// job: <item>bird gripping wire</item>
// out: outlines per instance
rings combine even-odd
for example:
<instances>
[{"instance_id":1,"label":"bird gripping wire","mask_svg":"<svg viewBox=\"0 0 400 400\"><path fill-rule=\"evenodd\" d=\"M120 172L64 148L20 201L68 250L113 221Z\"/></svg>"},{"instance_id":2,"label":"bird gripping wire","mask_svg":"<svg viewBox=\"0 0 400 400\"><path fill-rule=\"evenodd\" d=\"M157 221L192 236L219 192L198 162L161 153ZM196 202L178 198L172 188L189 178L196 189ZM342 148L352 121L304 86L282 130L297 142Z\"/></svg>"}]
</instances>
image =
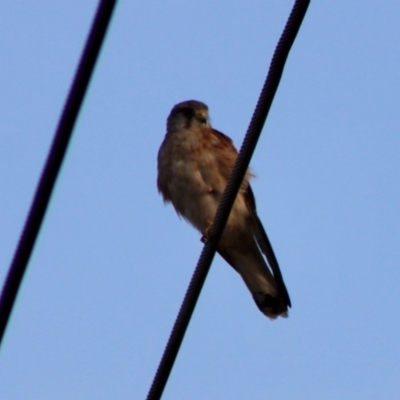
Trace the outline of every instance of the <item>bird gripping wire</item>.
<instances>
[{"instance_id":1,"label":"bird gripping wire","mask_svg":"<svg viewBox=\"0 0 400 400\"><path fill-rule=\"evenodd\" d=\"M195 307L215 254L220 237L221 237L235 199L248 167L259 138L281 78L286 60L299 30L311 0L296 0L274 53L267 76L236 162L217 210L210 232L210 238L205 244L190 282L180 309L148 394L147 400L159 400L162 395Z\"/></svg>"}]
</instances>

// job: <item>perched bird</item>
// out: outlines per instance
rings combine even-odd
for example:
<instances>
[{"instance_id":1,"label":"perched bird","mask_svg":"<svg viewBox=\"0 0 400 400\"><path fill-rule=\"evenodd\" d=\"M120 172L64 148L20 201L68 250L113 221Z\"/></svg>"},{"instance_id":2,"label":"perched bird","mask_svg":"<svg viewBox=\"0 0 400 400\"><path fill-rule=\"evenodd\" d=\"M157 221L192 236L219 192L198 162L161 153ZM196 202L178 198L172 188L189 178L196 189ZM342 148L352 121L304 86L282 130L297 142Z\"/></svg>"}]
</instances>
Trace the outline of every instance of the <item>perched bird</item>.
<instances>
[{"instance_id":1,"label":"perched bird","mask_svg":"<svg viewBox=\"0 0 400 400\"><path fill-rule=\"evenodd\" d=\"M171 202L178 214L182 216L201 232L204 239L208 236L217 208L238 154L230 138L211 127L208 114L208 107L202 102L191 100L177 104L173 107L167 120L167 132L158 153L158 173L157 186L165 202ZM259 309L268 317L274 319L279 316L286 317L291 302L272 248L265 231L257 215L254 196L249 183L251 174L248 170L233 207L217 250L220 255L239 273L250 291Z\"/></svg>"}]
</instances>

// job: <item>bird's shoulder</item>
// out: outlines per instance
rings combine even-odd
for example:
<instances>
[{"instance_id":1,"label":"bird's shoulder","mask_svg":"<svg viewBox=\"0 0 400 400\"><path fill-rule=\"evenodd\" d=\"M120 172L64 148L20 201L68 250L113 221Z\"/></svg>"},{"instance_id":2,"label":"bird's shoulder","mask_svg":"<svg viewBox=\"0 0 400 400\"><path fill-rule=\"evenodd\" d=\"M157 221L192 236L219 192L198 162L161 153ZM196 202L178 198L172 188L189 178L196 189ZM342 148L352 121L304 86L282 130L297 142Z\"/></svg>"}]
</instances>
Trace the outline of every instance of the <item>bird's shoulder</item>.
<instances>
[{"instance_id":1,"label":"bird's shoulder","mask_svg":"<svg viewBox=\"0 0 400 400\"><path fill-rule=\"evenodd\" d=\"M210 133L212 137L214 146L237 156L238 153L235 147L234 147L232 139L223 133L215 129L211 128Z\"/></svg>"}]
</instances>

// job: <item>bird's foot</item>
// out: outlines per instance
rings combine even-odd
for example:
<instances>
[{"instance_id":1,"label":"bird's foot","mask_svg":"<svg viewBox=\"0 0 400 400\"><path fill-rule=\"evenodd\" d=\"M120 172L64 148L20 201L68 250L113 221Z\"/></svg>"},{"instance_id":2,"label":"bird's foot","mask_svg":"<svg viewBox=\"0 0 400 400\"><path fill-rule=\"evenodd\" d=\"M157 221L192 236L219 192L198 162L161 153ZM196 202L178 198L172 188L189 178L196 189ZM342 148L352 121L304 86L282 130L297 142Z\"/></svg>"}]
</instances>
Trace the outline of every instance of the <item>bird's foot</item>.
<instances>
[{"instance_id":1,"label":"bird's foot","mask_svg":"<svg viewBox=\"0 0 400 400\"><path fill-rule=\"evenodd\" d=\"M213 223L211 221L205 230L200 240L202 243L206 243L210 238L210 231Z\"/></svg>"}]
</instances>

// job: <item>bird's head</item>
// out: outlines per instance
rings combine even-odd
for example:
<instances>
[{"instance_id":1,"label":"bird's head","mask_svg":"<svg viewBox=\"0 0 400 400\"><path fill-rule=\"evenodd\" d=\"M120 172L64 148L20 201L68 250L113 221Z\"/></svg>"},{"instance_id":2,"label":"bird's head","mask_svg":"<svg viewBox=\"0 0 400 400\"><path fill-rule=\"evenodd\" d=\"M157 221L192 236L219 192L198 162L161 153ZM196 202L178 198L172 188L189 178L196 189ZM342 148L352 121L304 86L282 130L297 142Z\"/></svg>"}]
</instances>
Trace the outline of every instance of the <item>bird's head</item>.
<instances>
[{"instance_id":1,"label":"bird's head","mask_svg":"<svg viewBox=\"0 0 400 400\"><path fill-rule=\"evenodd\" d=\"M173 107L167 120L167 128L169 132L176 129L187 129L197 127L209 127L210 125L208 113L208 109L207 105L199 101L189 100L178 104Z\"/></svg>"}]
</instances>

